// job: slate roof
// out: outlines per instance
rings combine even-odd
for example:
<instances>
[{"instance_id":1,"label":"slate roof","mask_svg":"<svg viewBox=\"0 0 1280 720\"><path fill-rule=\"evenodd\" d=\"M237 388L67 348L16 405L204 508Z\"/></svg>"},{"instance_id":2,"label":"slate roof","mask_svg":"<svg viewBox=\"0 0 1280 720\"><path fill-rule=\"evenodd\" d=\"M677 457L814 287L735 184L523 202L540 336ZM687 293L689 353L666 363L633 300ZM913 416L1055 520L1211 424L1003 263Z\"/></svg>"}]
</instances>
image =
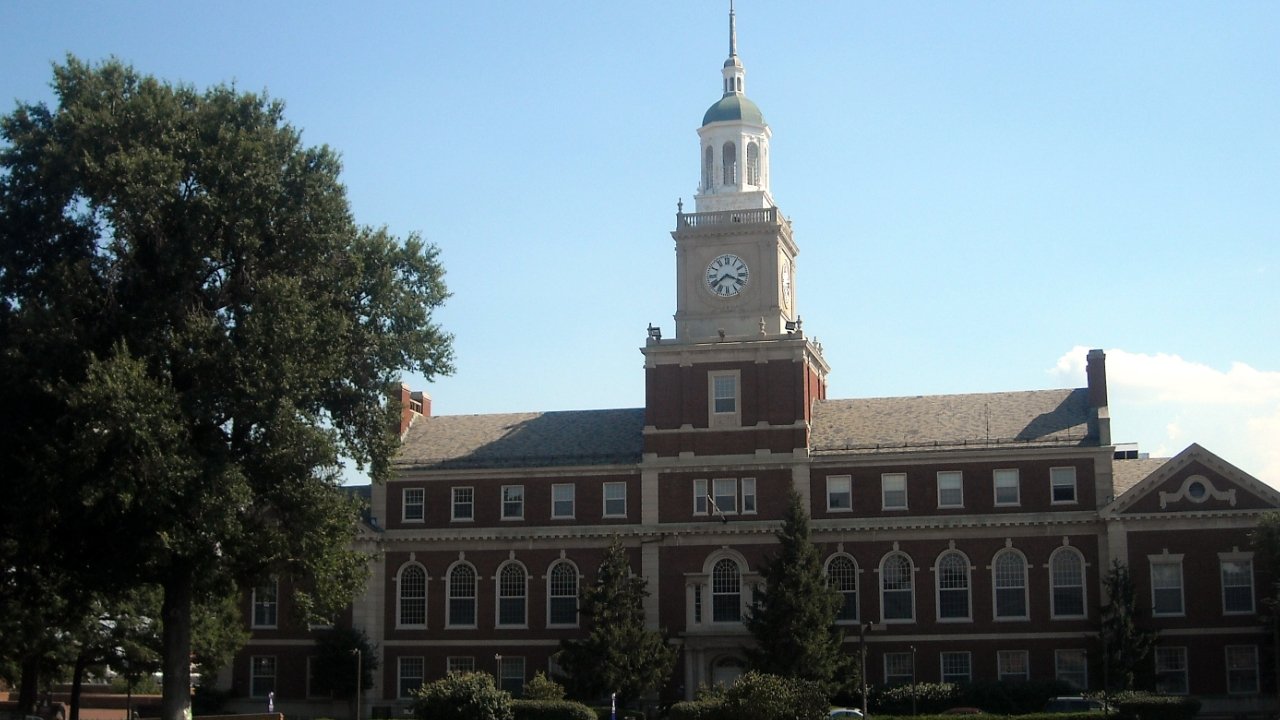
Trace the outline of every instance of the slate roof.
<instances>
[{"instance_id":1,"label":"slate roof","mask_svg":"<svg viewBox=\"0 0 1280 720\"><path fill-rule=\"evenodd\" d=\"M1138 459L1121 459L1113 461L1113 485L1115 497L1119 497L1127 491L1138 484L1168 462L1170 458L1142 458Z\"/></svg>"},{"instance_id":2,"label":"slate roof","mask_svg":"<svg viewBox=\"0 0 1280 720\"><path fill-rule=\"evenodd\" d=\"M810 437L812 455L847 453L905 452L935 449L950 450L965 448L1098 445L1096 433L1090 426L1091 409L1088 404L1087 389L1076 389L820 401L815 404Z\"/></svg>"},{"instance_id":3,"label":"slate roof","mask_svg":"<svg viewBox=\"0 0 1280 720\"><path fill-rule=\"evenodd\" d=\"M620 409L419 417L403 438L395 465L404 468L497 468L638 463L642 455L644 409Z\"/></svg>"}]
</instances>

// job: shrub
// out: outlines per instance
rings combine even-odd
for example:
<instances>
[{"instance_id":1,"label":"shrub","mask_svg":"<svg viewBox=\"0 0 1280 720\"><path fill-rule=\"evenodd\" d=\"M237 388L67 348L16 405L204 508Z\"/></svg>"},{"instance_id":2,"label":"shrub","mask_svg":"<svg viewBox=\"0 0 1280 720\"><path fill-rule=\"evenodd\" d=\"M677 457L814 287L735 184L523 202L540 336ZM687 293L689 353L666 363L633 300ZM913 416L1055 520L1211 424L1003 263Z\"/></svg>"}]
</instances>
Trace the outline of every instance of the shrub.
<instances>
[{"instance_id":1,"label":"shrub","mask_svg":"<svg viewBox=\"0 0 1280 720\"><path fill-rule=\"evenodd\" d=\"M692 701L685 701L672 704L669 709L667 715L668 720L715 720L722 703L722 697L717 697L712 699L700 699Z\"/></svg>"},{"instance_id":2,"label":"shrub","mask_svg":"<svg viewBox=\"0 0 1280 720\"><path fill-rule=\"evenodd\" d=\"M451 674L442 679L425 685L417 692L413 707L414 716L422 720L513 720L512 701L509 694L497 688L491 675L475 672L462 674Z\"/></svg>"},{"instance_id":3,"label":"shrub","mask_svg":"<svg viewBox=\"0 0 1280 720\"><path fill-rule=\"evenodd\" d=\"M540 671L524 685L524 698L530 700L543 700L554 701L563 700L565 696L565 688L560 684L548 678L546 674Z\"/></svg>"},{"instance_id":4,"label":"shrub","mask_svg":"<svg viewBox=\"0 0 1280 720\"><path fill-rule=\"evenodd\" d=\"M1055 680L1047 681L995 681L975 683L962 688L959 704L978 707L989 713L1000 714L1025 714L1040 712L1050 697L1076 695L1077 691L1065 683Z\"/></svg>"},{"instance_id":5,"label":"shrub","mask_svg":"<svg viewBox=\"0 0 1280 720\"><path fill-rule=\"evenodd\" d=\"M1110 698L1110 704L1117 710L1116 717L1120 720L1133 720L1149 718L1161 718L1161 720L1190 720L1198 714L1201 703L1197 698L1158 695L1147 693L1127 692L1114 695Z\"/></svg>"},{"instance_id":6,"label":"shrub","mask_svg":"<svg viewBox=\"0 0 1280 720\"><path fill-rule=\"evenodd\" d=\"M910 714L913 709L913 699L915 709L922 714L939 713L960 703L961 693L956 685L949 683L914 683L916 684L899 685L879 690L872 694L872 703L876 709L876 714Z\"/></svg>"},{"instance_id":7,"label":"shrub","mask_svg":"<svg viewBox=\"0 0 1280 720\"><path fill-rule=\"evenodd\" d=\"M785 677L751 671L739 677L735 683L727 689L719 717L728 720L825 720L830 706L825 692L819 682Z\"/></svg>"},{"instance_id":8,"label":"shrub","mask_svg":"<svg viewBox=\"0 0 1280 720\"><path fill-rule=\"evenodd\" d=\"M512 701L513 720L596 720L596 713L589 707L577 701L553 700L523 699Z\"/></svg>"}]
</instances>

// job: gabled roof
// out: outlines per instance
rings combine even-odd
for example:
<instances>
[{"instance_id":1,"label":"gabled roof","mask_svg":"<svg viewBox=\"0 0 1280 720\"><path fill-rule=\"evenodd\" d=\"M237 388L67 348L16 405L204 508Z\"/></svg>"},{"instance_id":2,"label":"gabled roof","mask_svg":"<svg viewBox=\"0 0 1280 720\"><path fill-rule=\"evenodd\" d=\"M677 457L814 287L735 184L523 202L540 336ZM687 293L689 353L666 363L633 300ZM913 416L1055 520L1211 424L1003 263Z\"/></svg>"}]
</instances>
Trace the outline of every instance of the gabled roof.
<instances>
[{"instance_id":1,"label":"gabled roof","mask_svg":"<svg viewBox=\"0 0 1280 720\"><path fill-rule=\"evenodd\" d=\"M811 450L812 454L876 453L999 447L1058 446L1098 446L1097 431L1090 424L1092 411L1089 406L1087 388L1055 390L820 401L815 404L811 428Z\"/></svg>"},{"instance_id":2,"label":"gabled roof","mask_svg":"<svg viewBox=\"0 0 1280 720\"><path fill-rule=\"evenodd\" d=\"M424 417L416 420L406 433L394 464L401 468L496 468L639 463L642 454L644 409L594 410Z\"/></svg>"},{"instance_id":3,"label":"gabled roof","mask_svg":"<svg viewBox=\"0 0 1280 720\"><path fill-rule=\"evenodd\" d=\"M1118 459L1113 462L1113 485L1115 497L1119 497L1169 462L1170 458L1140 458L1136 459Z\"/></svg>"},{"instance_id":4,"label":"gabled roof","mask_svg":"<svg viewBox=\"0 0 1280 720\"><path fill-rule=\"evenodd\" d=\"M1168 460L1116 460L1113 465L1117 497L1105 510L1111 513L1151 513L1224 510L1260 510L1280 508L1280 492L1199 445L1194 443Z\"/></svg>"}]
</instances>

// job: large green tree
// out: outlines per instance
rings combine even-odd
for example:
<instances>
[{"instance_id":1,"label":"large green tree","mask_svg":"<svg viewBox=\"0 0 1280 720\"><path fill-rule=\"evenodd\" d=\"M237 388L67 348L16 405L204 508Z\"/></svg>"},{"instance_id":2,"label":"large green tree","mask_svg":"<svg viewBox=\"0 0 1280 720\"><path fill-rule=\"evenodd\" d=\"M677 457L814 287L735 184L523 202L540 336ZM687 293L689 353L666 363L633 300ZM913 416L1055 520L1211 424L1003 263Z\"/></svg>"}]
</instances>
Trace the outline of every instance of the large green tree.
<instances>
[{"instance_id":1,"label":"large green tree","mask_svg":"<svg viewBox=\"0 0 1280 720\"><path fill-rule=\"evenodd\" d=\"M1280 658L1280 512L1272 511L1264 514L1259 518L1257 526L1250 533L1251 545L1256 554L1261 578L1259 593L1262 605L1261 610L1271 626L1273 649L1276 657ZM1280 659L1275 664L1274 670L1276 674L1276 692L1280 696Z\"/></svg>"},{"instance_id":2,"label":"large green tree","mask_svg":"<svg viewBox=\"0 0 1280 720\"><path fill-rule=\"evenodd\" d=\"M668 680L676 658L676 650L669 646L663 632L647 628L645 622L644 599L648 594L645 579L632 573L626 551L618 537L614 536L592 585L584 587L580 594L579 616L587 637L575 640L563 640L557 657L559 665L568 675L566 684L573 697L588 701L617 693L619 703L626 704L656 689Z\"/></svg>"},{"instance_id":3,"label":"large green tree","mask_svg":"<svg viewBox=\"0 0 1280 720\"><path fill-rule=\"evenodd\" d=\"M276 100L222 85L203 91L150 78L114 60L94 66L71 58L54 70L55 105L23 104L0 120L0 388L0 456L13 488L0 523L0 569L31 562L102 594L142 583L162 588L164 718L179 720L188 706L193 606L233 586L250 587L276 575L293 578L303 608L322 615L349 601L364 581L365 561L349 548L358 509L339 487L340 458L352 458L380 482L388 475L397 411L386 392L405 369L431 377L451 370L451 339L431 318L446 296L436 249L413 235L403 239L353 222L334 151L305 145Z\"/></svg>"},{"instance_id":4,"label":"large green tree","mask_svg":"<svg viewBox=\"0 0 1280 720\"><path fill-rule=\"evenodd\" d=\"M1104 648L1105 689L1119 691L1151 688L1154 676L1151 659L1157 639L1157 632L1142 623L1143 609L1140 604L1127 566L1116 559L1104 580L1109 603L1101 608L1101 638Z\"/></svg>"},{"instance_id":5,"label":"large green tree","mask_svg":"<svg viewBox=\"0 0 1280 720\"><path fill-rule=\"evenodd\" d=\"M838 681L849 674L849 660L841 651L843 635L835 621L842 601L840 594L829 585L818 550L810 538L809 517L797 492L791 489L786 515L776 535L779 544L762 566L763 587L745 622L757 644L747 652L751 668L759 672L817 682L829 695L835 692Z\"/></svg>"}]
</instances>

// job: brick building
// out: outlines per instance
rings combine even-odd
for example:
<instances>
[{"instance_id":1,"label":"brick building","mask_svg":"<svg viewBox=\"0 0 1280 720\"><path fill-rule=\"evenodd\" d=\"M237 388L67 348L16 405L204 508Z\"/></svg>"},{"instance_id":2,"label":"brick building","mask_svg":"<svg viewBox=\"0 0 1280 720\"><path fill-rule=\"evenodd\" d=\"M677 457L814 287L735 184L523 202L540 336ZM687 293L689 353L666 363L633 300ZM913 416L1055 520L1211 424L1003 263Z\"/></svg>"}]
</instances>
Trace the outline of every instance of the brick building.
<instances>
[{"instance_id":1,"label":"brick building","mask_svg":"<svg viewBox=\"0 0 1280 720\"><path fill-rule=\"evenodd\" d=\"M1273 691L1273 641L1260 614L1259 597L1270 581L1256 573L1247 535L1261 513L1280 507L1275 490L1196 444L1169 459L1147 459L1112 442L1103 351L1089 352L1086 388L893 398L827 399L828 360L800 323L795 294L798 245L769 191L769 127L746 93L731 17L731 52L723 67L723 97L707 110L700 131L696 212L675 215L677 276L674 338L652 327L643 346L647 390L643 408L433 417L428 396L403 390L402 448L394 481L370 491L371 515L357 542L374 556L369 587L340 621L362 628L379 647L381 668L364 701L366 712L403 706L409 690L455 669L491 671L511 690L550 667L560 641L579 633L575 602L580 587L591 580L610 538L621 537L649 588L647 619L669 633L680 654L667 696L688 698L700 684L730 680L743 670L750 637L741 623L793 486L803 496L831 583L845 596L840 618L852 653L864 632L872 682L1064 679L1083 689L1100 685L1099 606L1104 602L1102 580L1114 560L1127 564L1161 634L1155 660L1162 690L1205 697L1209 709L1258 710ZM255 591L245 604L254 635L225 680L246 705L274 690L276 706L308 716L336 713L308 682L311 629L288 626L288 588L279 584Z\"/></svg>"}]
</instances>

